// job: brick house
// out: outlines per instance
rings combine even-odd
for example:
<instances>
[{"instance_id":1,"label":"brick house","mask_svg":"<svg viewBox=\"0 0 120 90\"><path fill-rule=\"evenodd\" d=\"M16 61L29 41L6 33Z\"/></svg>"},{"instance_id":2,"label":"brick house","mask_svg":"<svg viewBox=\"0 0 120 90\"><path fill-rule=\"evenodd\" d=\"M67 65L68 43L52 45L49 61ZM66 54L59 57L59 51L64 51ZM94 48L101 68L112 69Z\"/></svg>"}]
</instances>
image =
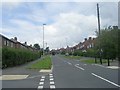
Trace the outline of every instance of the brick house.
<instances>
[{"instance_id":1,"label":"brick house","mask_svg":"<svg viewBox=\"0 0 120 90\"><path fill-rule=\"evenodd\" d=\"M14 41L11 40L0 34L1 41L0 44L1 42L1 47L6 47L4 46L15 48L16 45Z\"/></svg>"},{"instance_id":2,"label":"brick house","mask_svg":"<svg viewBox=\"0 0 120 90\"><path fill-rule=\"evenodd\" d=\"M17 41L17 37L11 38L13 39L8 39L8 38L0 34L0 47L7 47L16 48L29 50L34 51L39 51L37 50L31 46L29 46L28 47L27 42L23 43L21 43Z\"/></svg>"}]
</instances>

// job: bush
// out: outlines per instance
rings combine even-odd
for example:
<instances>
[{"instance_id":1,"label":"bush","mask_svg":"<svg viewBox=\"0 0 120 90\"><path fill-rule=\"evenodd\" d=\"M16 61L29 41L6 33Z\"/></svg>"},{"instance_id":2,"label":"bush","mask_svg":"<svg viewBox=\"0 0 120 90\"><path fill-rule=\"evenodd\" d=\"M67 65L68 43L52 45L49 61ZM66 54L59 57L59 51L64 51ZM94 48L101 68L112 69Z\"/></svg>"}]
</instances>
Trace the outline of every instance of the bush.
<instances>
[{"instance_id":1,"label":"bush","mask_svg":"<svg viewBox=\"0 0 120 90\"><path fill-rule=\"evenodd\" d=\"M33 61L34 60L38 58L40 58L41 54L42 53L35 51L37 52L33 51L35 52L28 50L18 49L5 47L3 48L2 49L2 68L12 67L15 66L23 64L27 62Z\"/></svg>"},{"instance_id":2,"label":"bush","mask_svg":"<svg viewBox=\"0 0 120 90\"><path fill-rule=\"evenodd\" d=\"M73 54L75 56L83 56L83 52L79 50L75 50Z\"/></svg>"}]
</instances>

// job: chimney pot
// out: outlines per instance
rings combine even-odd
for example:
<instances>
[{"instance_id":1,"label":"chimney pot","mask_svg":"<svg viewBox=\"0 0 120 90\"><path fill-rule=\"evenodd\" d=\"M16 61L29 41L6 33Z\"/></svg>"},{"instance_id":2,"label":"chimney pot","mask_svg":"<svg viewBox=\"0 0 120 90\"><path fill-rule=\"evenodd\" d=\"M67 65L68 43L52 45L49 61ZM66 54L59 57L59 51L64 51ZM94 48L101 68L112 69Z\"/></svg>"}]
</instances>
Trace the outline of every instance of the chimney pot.
<instances>
[{"instance_id":1,"label":"chimney pot","mask_svg":"<svg viewBox=\"0 0 120 90\"><path fill-rule=\"evenodd\" d=\"M89 37L89 41L90 40L93 38Z\"/></svg>"},{"instance_id":2,"label":"chimney pot","mask_svg":"<svg viewBox=\"0 0 120 90\"><path fill-rule=\"evenodd\" d=\"M13 37L15 38L13 39L17 41L17 37Z\"/></svg>"},{"instance_id":3,"label":"chimney pot","mask_svg":"<svg viewBox=\"0 0 120 90\"><path fill-rule=\"evenodd\" d=\"M85 42L87 39L88 38L85 38Z\"/></svg>"}]
</instances>

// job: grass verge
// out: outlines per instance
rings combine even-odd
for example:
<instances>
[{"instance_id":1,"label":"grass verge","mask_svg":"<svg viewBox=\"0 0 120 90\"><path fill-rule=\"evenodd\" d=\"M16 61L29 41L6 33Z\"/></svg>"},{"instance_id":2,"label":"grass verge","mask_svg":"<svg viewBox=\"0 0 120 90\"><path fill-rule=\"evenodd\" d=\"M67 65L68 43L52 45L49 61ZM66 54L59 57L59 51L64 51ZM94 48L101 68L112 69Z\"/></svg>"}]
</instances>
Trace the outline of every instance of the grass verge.
<instances>
[{"instance_id":1,"label":"grass verge","mask_svg":"<svg viewBox=\"0 0 120 90\"><path fill-rule=\"evenodd\" d=\"M82 57L78 56L64 56L65 58L72 59L80 59Z\"/></svg>"},{"instance_id":2,"label":"grass verge","mask_svg":"<svg viewBox=\"0 0 120 90\"><path fill-rule=\"evenodd\" d=\"M79 60L82 62L91 64L95 63L95 60L93 59L89 59L87 60ZM108 62L105 58L104 60L103 58L102 63L107 63ZM97 60L97 63L100 63L100 60ZM110 62L112 62L111 59Z\"/></svg>"},{"instance_id":3,"label":"grass verge","mask_svg":"<svg viewBox=\"0 0 120 90\"><path fill-rule=\"evenodd\" d=\"M30 69L51 69L52 64L50 56L46 56L46 57L41 60L40 60L37 62L28 67Z\"/></svg>"}]
</instances>

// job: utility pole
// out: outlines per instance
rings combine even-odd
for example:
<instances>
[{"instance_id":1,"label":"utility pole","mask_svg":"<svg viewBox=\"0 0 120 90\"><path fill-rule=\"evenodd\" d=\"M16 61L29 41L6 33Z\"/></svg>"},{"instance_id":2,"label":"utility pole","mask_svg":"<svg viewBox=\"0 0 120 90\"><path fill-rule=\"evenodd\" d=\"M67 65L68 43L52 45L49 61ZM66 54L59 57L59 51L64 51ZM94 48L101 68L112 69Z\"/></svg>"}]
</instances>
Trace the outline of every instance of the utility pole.
<instances>
[{"instance_id":1,"label":"utility pole","mask_svg":"<svg viewBox=\"0 0 120 90\"><path fill-rule=\"evenodd\" d=\"M99 36L99 49L100 61L101 65L102 64L102 60L101 53L101 45L100 32L100 19L99 8L99 4L97 2L97 12L98 20L98 24Z\"/></svg>"}]
</instances>

